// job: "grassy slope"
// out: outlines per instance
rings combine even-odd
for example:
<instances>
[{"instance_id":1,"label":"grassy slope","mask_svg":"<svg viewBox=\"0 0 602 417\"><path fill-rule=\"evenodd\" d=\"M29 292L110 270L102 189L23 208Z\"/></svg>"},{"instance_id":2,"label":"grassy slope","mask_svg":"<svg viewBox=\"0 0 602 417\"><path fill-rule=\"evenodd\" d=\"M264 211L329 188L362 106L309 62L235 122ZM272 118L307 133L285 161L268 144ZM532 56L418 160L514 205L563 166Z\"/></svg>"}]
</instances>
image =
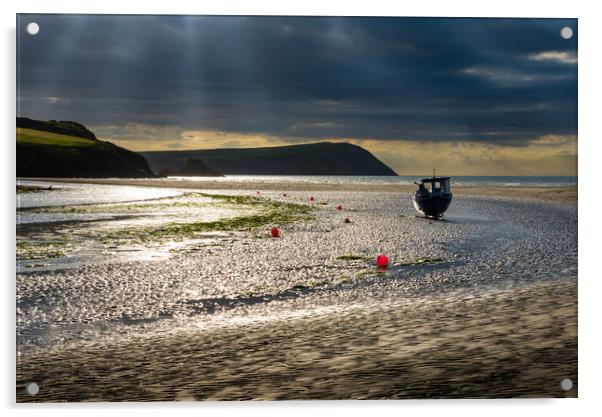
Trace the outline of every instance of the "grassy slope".
<instances>
[{"instance_id":1,"label":"grassy slope","mask_svg":"<svg viewBox=\"0 0 602 417\"><path fill-rule=\"evenodd\" d=\"M141 155L117 146L111 143L74 136L26 128L17 128L16 140L17 144L17 176L24 177L150 177L154 176L145 159Z\"/></svg>"},{"instance_id":2,"label":"grassy slope","mask_svg":"<svg viewBox=\"0 0 602 417\"><path fill-rule=\"evenodd\" d=\"M88 139L49 132L48 132L25 128L17 128L17 133L16 138L17 144L28 144L47 145L65 147L86 147L95 145L99 142Z\"/></svg>"}]
</instances>

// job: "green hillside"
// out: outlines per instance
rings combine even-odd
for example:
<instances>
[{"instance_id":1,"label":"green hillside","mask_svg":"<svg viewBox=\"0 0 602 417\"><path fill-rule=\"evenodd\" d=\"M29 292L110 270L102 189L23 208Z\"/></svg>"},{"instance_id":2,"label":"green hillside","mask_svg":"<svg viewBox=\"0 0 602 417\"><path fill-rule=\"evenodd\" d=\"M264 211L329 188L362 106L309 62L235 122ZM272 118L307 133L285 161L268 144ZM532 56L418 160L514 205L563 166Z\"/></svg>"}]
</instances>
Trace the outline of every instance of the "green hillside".
<instances>
[{"instance_id":1,"label":"green hillside","mask_svg":"<svg viewBox=\"0 0 602 417\"><path fill-rule=\"evenodd\" d=\"M60 134L84 138L96 141L97 139L93 132L92 132L83 125L79 123L71 121L60 121L54 120L44 121L31 119L23 117L17 117L16 127Z\"/></svg>"},{"instance_id":2,"label":"green hillside","mask_svg":"<svg viewBox=\"0 0 602 417\"><path fill-rule=\"evenodd\" d=\"M93 146L98 143L98 141L67 135L48 132L25 128L17 128L17 134L16 136L17 144L33 144L66 147L82 147Z\"/></svg>"},{"instance_id":3,"label":"green hillside","mask_svg":"<svg viewBox=\"0 0 602 417\"><path fill-rule=\"evenodd\" d=\"M397 175L394 171L363 148L352 144L345 143L320 142L307 144L274 147L206 150L141 152L145 156L153 170L157 172L165 170L176 170L184 167L189 158L201 160L211 169L227 175L368 175Z\"/></svg>"},{"instance_id":4,"label":"green hillside","mask_svg":"<svg viewBox=\"0 0 602 417\"><path fill-rule=\"evenodd\" d=\"M22 127L17 127L16 140L17 176L22 177L155 177L143 156L136 153L117 146L111 143L97 140L94 135L81 125L71 122L61 122L61 133ZM67 134L69 123L76 127L73 135ZM37 123L40 127L45 128L44 122L26 120ZM56 129L56 124L48 124L49 128Z\"/></svg>"}]
</instances>

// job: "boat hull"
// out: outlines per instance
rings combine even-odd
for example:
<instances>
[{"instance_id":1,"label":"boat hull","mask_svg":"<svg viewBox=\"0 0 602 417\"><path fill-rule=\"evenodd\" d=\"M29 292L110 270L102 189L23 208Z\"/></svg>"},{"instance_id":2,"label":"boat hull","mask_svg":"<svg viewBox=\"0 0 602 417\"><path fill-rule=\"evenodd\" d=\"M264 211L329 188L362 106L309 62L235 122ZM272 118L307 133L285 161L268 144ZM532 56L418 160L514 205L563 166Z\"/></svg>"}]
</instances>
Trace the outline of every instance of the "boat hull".
<instances>
[{"instance_id":1,"label":"boat hull","mask_svg":"<svg viewBox=\"0 0 602 417\"><path fill-rule=\"evenodd\" d=\"M413 199L414 206L418 212L422 213L425 217L437 218L441 217L448 208L452 200L452 193L444 193L438 195L420 196L416 195Z\"/></svg>"}]
</instances>

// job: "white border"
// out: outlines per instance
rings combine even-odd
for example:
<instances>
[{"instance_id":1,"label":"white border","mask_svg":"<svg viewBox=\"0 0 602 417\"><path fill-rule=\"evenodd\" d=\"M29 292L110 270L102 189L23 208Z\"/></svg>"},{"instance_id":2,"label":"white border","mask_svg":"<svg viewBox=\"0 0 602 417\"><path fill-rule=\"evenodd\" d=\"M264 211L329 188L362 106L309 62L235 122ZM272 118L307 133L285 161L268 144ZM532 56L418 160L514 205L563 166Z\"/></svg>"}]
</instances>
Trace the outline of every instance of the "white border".
<instances>
[{"instance_id":1,"label":"white border","mask_svg":"<svg viewBox=\"0 0 602 417\"><path fill-rule=\"evenodd\" d=\"M107 0L92 2L75 0L31 1L21 0L15 5L2 2L3 48L1 64L3 91L2 110L3 141L1 194L4 198L2 222L2 261L6 274L2 277L4 306L2 354L2 404L9 414L17 413L25 415L79 415L84 411L92 415L105 415L107 410L125 407L129 415L164 416L167 412L182 415L195 415L211 413L231 413L267 416L283 414L305 416L309 413L323 415L341 411L348 415L363 415L370 412L386 415L412 414L433 415L490 416L539 412L560 416L590 414L596 409L600 376L600 348L599 323L602 274L595 262L597 245L601 236L598 216L600 179L596 178L601 152L600 108L595 107L602 93L599 78L602 73L600 62L601 17L593 2L563 1L528 2L521 0L491 2L470 0L393 2L374 0L361 2L316 0L292 1L277 0L251 1L233 0L194 2L189 0L139 1ZM526 400L342 402L317 402L243 403L135 404L14 406L14 272L14 180L15 56L15 16L16 12L27 13L210 14L335 15L355 15L505 17L562 17L579 18L579 184L582 193L579 205L579 396L579 400Z\"/></svg>"}]
</instances>

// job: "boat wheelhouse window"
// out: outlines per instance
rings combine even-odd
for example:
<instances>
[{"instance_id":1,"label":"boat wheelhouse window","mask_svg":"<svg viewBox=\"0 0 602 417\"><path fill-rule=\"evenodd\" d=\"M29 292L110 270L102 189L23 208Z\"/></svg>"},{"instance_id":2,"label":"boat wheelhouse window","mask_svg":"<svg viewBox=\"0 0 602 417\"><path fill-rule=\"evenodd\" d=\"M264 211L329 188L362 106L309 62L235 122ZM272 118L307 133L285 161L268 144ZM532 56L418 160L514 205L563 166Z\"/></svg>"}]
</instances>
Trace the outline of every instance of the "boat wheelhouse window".
<instances>
[{"instance_id":1,"label":"boat wheelhouse window","mask_svg":"<svg viewBox=\"0 0 602 417\"><path fill-rule=\"evenodd\" d=\"M420 180L424 187L431 192L436 193L450 193L450 178L429 178Z\"/></svg>"},{"instance_id":2,"label":"boat wheelhouse window","mask_svg":"<svg viewBox=\"0 0 602 417\"><path fill-rule=\"evenodd\" d=\"M441 191L445 193L449 193L450 184L450 180L448 179L446 179L442 181L442 184Z\"/></svg>"}]
</instances>

